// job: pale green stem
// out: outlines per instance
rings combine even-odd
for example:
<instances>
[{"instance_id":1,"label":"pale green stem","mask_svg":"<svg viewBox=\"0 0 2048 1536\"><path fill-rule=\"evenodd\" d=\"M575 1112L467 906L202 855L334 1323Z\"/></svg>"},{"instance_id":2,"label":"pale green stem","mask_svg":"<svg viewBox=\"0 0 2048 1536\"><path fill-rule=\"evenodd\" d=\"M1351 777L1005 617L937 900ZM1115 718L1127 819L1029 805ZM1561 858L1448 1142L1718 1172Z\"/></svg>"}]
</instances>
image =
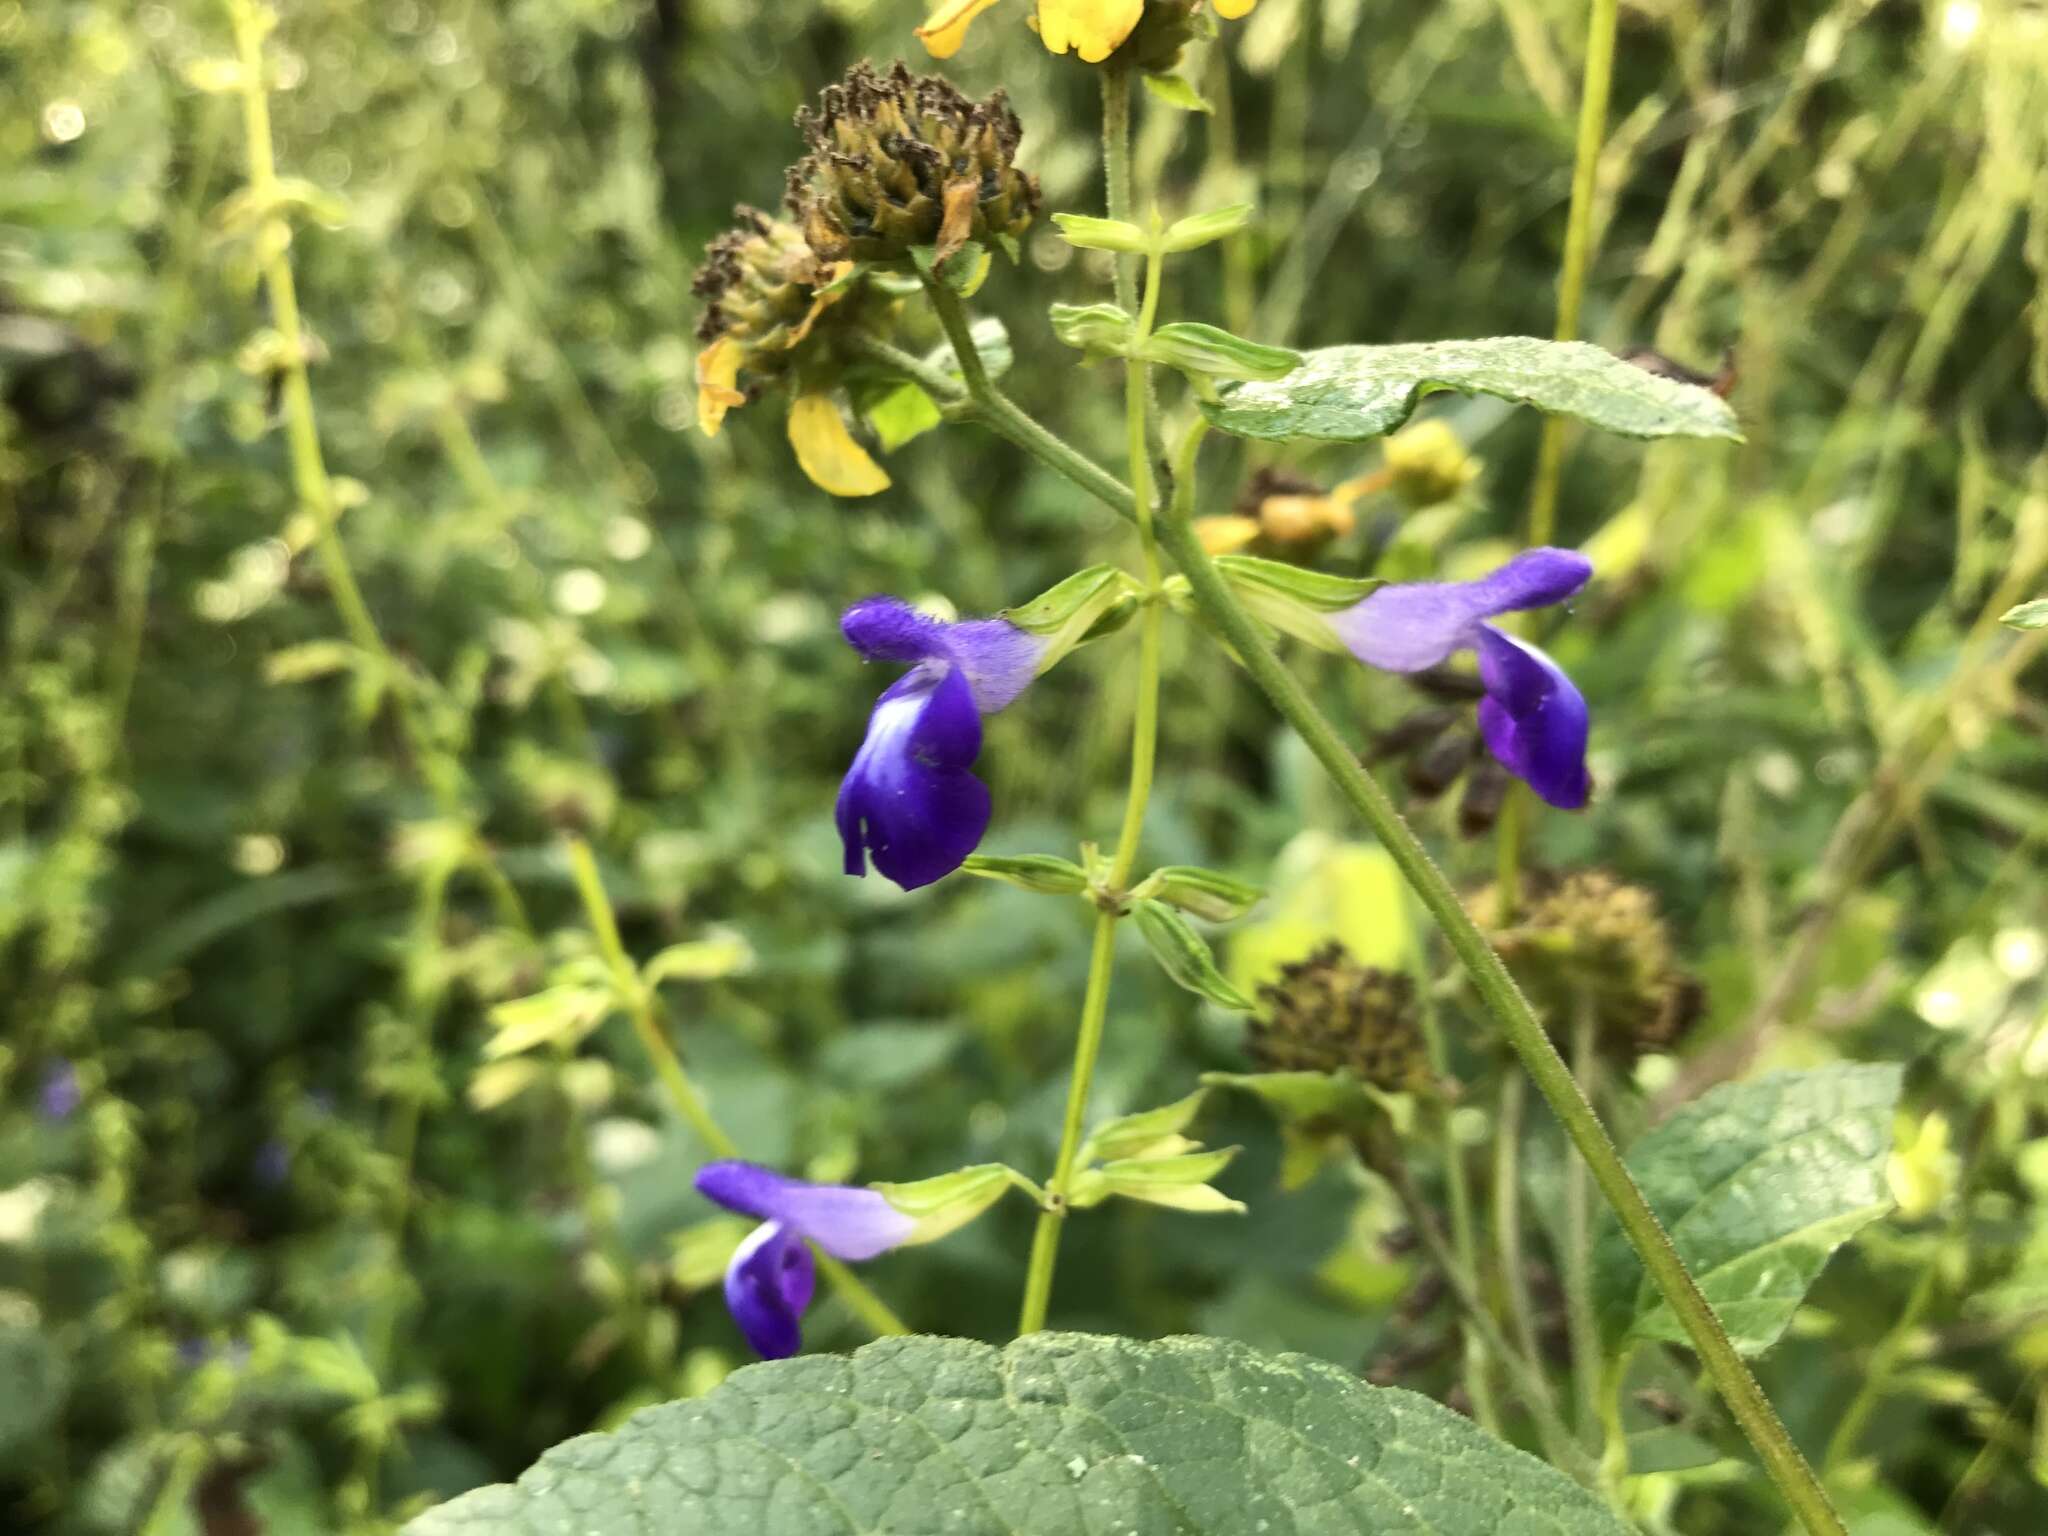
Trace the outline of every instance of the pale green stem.
<instances>
[{"instance_id":1,"label":"pale green stem","mask_svg":"<svg viewBox=\"0 0 2048 1536\"><path fill-rule=\"evenodd\" d=\"M1591 1195L1584 1160L1570 1159L1565 1172L1565 1235L1562 1265L1579 1435L1590 1441L1599 1425L1603 1354L1592 1292L1591 1259L1592 1234ZM1589 1005L1580 1000L1572 1028L1572 1067L1580 1090L1590 1103L1594 1100L1593 1015Z\"/></svg>"},{"instance_id":2,"label":"pale green stem","mask_svg":"<svg viewBox=\"0 0 2048 1536\"><path fill-rule=\"evenodd\" d=\"M1528 1271L1522 1235L1519 1161L1527 1078L1522 1072L1511 1070L1502 1073L1495 1131L1492 1207L1495 1246L1501 1281L1516 1345L1532 1362L1543 1360L1528 1284Z\"/></svg>"},{"instance_id":3,"label":"pale green stem","mask_svg":"<svg viewBox=\"0 0 2048 1536\"><path fill-rule=\"evenodd\" d=\"M572 838L567 845L572 871L589 922L633 1028L676 1110L699 1138L718 1158L739 1159L739 1148L714 1119L667 1036L653 991L646 985L623 944L614 910L587 842ZM837 1293L878 1335L902 1335L912 1330L845 1265L821 1252L815 1254L819 1270Z\"/></svg>"},{"instance_id":4,"label":"pale green stem","mask_svg":"<svg viewBox=\"0 0 2048 1536\"><path fill-rule=\"evenodd\" d=\"M1134 356L1126 364L1126 423L1132 505L1138 527L1147 592L1141 612L1139 676L1125 808L1108 880L1112 891L1123 891L1134 869L1155 770L1162 639L1161 569L1154 540L1148 444L1149 388L1147 364ZM1097 916L1059 1147L1032 1243L1018 1328L1020 1336L1045 1327L1057 1259L1086 1121L1087 1106L1106 1025L1118 911L1106 906ZM1128 207L1130 169L1128 72L1117 68L1104 74L1104 151L1111 217ZM1158 310L1161 258L1156 249L1149 259L1143 305L1136 322L1136 339L1148 336ZM978 356L971 363L962 355L963 373L973 391L977 373L987 382ZM958 353L966 330L956 310L955 323L947 325ZM1118 294L1130 308L1123 264L1118 265Z\"/></svg>"},{"instance_id":5,"label":"pale green stem","mask_svg":"<svg viewBox=\"0 0 2048 1536\"><path fill-rule=\"evenodd\" d=\"M1516 1393L1534 1419L1550 1459L1587 1488L1598 1486L1598 1468L1560 1416L1538 1366L1509 1343L1477 1291L1474 1274L1440 1228L1405 1167L1396 1160L1382 1172L1392 1185L1408 1218L1450 1291L1463 1319L1502 1367Z\"/></svg>"},{"instance_id":6,"label":"pale green stem","mask_svg":"<svg viewBox=\"0 0 2048 1536\"><path fill-rule=\"evenodd\" d=\"M1837 1422L1822 1459L1822 1476L1831 1478L1850 1459L1865 1428L1884 1397L1940 1284L1940 1251L1937 1246L1893 1325L1875 1349L1864 1371L1859 1390Z\"/></svg>"},{"instance_id":7,"label":"pale green stem","mask_svg":"<svg viewBox=\"0 0 2048 1536\"><path fill-rule=\"evenodd\" d=\"M1583 298L1593 247L1598 164L1607 121L1617 26L1618 0L1591 0L1563 266L1558 285L1555 339L1573 341L1579 334ZM1555 536L1556 512L1564 450L1570 423L1564 416L1545 417L1532 483L1527 542L1532 547L1549 545ZM1497 886L1502 922L1511 918L1519 897L1519 866L1529 814L1529 790L1519 782L1510 787L1499 820Z\"/></svg>"}]
</instances>

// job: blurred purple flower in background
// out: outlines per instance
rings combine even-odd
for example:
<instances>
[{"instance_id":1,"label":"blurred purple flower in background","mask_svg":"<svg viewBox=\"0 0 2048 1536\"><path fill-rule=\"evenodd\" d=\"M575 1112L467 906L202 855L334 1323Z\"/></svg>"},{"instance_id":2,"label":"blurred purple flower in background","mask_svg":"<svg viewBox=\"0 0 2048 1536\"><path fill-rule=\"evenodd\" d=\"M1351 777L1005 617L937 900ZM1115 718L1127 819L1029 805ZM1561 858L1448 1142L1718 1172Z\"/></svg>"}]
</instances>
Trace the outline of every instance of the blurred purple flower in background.
<instances>
[{"instance_id":1,"label":"blurred purple flower in background","mask_svg":"<svg viewBox=\"0 0 2048 1536\"><path fill-rule=\"evenodd\" d=\"M46 1068L39 1090L39 1106L42 1117L50 1121L65 1121L78 1109L82 1101L82 1092L76 1067L67 1059L59 1058Z\"/></svg>"}]
</instances>

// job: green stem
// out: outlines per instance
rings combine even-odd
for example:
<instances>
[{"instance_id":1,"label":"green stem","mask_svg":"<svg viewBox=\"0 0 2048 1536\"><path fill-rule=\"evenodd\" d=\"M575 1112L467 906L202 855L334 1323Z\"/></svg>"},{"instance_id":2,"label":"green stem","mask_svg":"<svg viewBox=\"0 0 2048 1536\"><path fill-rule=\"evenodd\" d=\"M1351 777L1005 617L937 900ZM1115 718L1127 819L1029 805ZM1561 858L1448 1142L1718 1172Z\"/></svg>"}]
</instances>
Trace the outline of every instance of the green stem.
<instances>
[{"instance_id":1,"label":"green stem","mask_svg":"<svg viewBox=\"0 0 2048 1536\"><path fill-rule=\"evenodd\" d=\"M1126 67L1112 65L1101 70L1103 117L1102 143L1103 147L1106 212L1111 219L1130 223L1132 204L1131 173L1131 71ZM1127 314L1136 313L1135 267L1131 257L1119 254L1116 259L1114 292L1117 304Z\"/></svg>"},{"instance_id":2,"label":"green stem","mask_svg":"<svg viewBox=\"0 0 2048 1536\"><path fill-rule=\"evenodd\" d=\"M1393 1187L1409 1221L1447 1285L1464 1321L1501 1365L1515 1391L1535 1421L1549 1458L1587 1488L1598 1486L1598 1467L1555 1409L1554 1401L1538 1366L1511 1345L1479 1295L1473 1273L1436 1222L1405 1166L1396 1160L1380 1171Z\"/></svg>"},{"instance_id":3,"label":"green stem","mask_svg":"<svg viewBox=\"0 0 2048 1536\"><path fill-rule=\"evenodd\" d=\"M1492 1212L1496 1253L1512 1331L1518 1349L1529 1359L1540 1362L1543 1358L1534 1320L1521 1222L1519 1161L1527 1083L1526 1075L1510 1069L1502 1074L1495 1131Z\"/></svg>"},{"instance_id":4,"label":"green stem","mask_svg":"<svg viewBox=\"0 0 2048 1536\"><path fill-rule=\"evenodd\" d=\"M1149 411L1148 365L1134 356L1126 364L1126 422L1132 506L1138 528L1147 593L1140 617L1140 663L1125 808L1108 878L1112 891L1126 888L1135 865L1155 771L1162 640L1161 568L1154 538L1147 431ZM1104 1037L1119 912L1106 907L1097 915L1058 1152L1034 1234L1018 1328L1020 1336L1044 1328L1072 1182L1075 1176L1093 1078ZM1129 82L1126 70L1104 72L1104 148L1112 217L1129 196ZM968 366L973 341L955 300L950 321L937 284L928 284L962 364L970 393L993 394L977 355ZM1157 313L1161 258L1156 249L1149 259L1146 294L1135 326L1138 341L1148 335ZM1126 278L1120 263L1117 292L1126 296Z\"/></svg>"},{"instance_id":5,"label":"green stem","mask_svg":"<svg viewBox=\"0 0 2048 1536\"><path fill-rule=\"evenodd\" d=\"M1236 653L1250 675L1325 768L1340 793L1379 839L1446 935L1485 1007L1562 1124L1664 1299L1684 1326L1706 1369L1785 1498L1814 1536L1847 1536L1841 1520L1634 1182L1604 1128L1525 1000L1445 878L1382 789L1276 656L1263 632L1237 602L1184 518L1168 517L1160 527L1160 542L1187 576L1197 609Z\"/></svg>"},{"instance_id":6,"label":"green stem","mask_svg":"<svg viewBox=\"0 0 2048 1536\"><path fill-rule=\"evenodd\" d=\"M1898 1318L1872 1354L1856 1396L1842 1414L1829 1441L1822 1459L1822 1476L1831 1477L1851 1458L1864 1429L1891 1385L1891 1381L1940 1285L1940 1248L1934 1250Z\"/></svg>"},{"instance_id":7,"label":"green stem","mask_svg":"<svg viewBox=\"0 0 2048 1536\"><path fill-rule=\"evenodd\" d=\"M624 947L614 911L588 843L572 838L567 845L573 875L592 929L636 1033L678 1113L710 1150L721 1158L739 1158L739 1148L714 1119L671 1044L658 1015L658 1004ZM839 1295L878 1335L902 1335L911 1331L892 1310L844 1265L824 1253L817 1253L818 1268Z\"/></svg>"},{"instance_id":8,"label":"green stem","mask_svg":"<svg viewBox=\"0 0 2048 1536\"><path fill-rule=\"evenodd\" d=\"M1555 339L1562 341L1577 339L1582 302L1594 240L1593 220L1599 158L1607 120L1617 28L1618 0L1591 0L1564 260L1559 282ZM1554 535L1556 507L1567 419L1560 416L1546 418L1533 483L1529 519L1529 544L1547 545Z\"/></svg>"},{"instance_id":9,"label":"green stem","mask_svg":"<svg viewBox=\"0 0 2048 1536\"><path fill-rule=\"evenodd\" d=\"M1592 1234L1590 1193L1584 1160L1573 1159L1566 1168L1563 1273L1578 1430L1583 1439L1591 1440L1599 1424L1603 1354L1592 1292L1591 1257ZM1594 1095L1593 1016L1590 1007L1581 1000L1572 1028L1572 1068L1580 1091L1591 1103Z\"/></svg>"}]
</instances>

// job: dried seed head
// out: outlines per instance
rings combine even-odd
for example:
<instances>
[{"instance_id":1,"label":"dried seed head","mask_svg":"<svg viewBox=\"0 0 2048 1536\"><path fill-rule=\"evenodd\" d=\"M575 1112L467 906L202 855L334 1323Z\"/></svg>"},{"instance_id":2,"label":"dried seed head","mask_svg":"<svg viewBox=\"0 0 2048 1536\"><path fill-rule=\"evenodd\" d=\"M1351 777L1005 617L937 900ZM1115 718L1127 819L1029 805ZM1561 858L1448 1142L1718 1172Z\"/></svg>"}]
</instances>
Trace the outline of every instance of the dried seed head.
<instances>
[{"instance_id":1,"label":"dried seed head","mask_svg":"<svg viewBox=\"0 0 2048 1536\"><path fill-rule=\"evenodd\" d=\"M1263 1010L1250 1024L1248 1048L1257 1065L1265 1071L1345 1072L1386 1092L1429 1092L1435 1087L1420 1026L1412 977L1359 964L1339 942L1331 941L1303 960L1284 967L1278 981L1259 988Z\"/></svg>"},{"instance_id":2,"label":"dried seed head","mask_svg":"<svg viewBox=\"0 0 2048 1536\"><path fill-rule=\"evenodd\" d=\"M1597 868L1533 881L1523 909L1512 922L1491 932L1495 947L1557 1037L1568 1037L1578 1008L1591 1007L1597 1043L1604 1054L1622 1061L1669 1049L1701 1015L1706 997L1701 982L1678 966L1671 936L1653 893ZM1490 887L1475 902L1475 916L1492 929L1486 914L1497 909L1496 893Z\"/></svg>"},{"instance_id":3,"label":"dried seed head","mask_svg":"<svg viewBox=\"0 0 2048 1536\"><path fill-rule=\"evenodd\" d=\"M1017 237L1028 227L1040 204L1038 183L1012 163L1023 129L1000 89L978 104L938 76L914 76L900 61L885 75L864 61L822 93L818 106L801 111L796 120L812 151L790 171L787 201L811 247L823 258L886 261L902 257L913 247L934 246L942 258L965 243Z\"/></svg>"}]
</instances>

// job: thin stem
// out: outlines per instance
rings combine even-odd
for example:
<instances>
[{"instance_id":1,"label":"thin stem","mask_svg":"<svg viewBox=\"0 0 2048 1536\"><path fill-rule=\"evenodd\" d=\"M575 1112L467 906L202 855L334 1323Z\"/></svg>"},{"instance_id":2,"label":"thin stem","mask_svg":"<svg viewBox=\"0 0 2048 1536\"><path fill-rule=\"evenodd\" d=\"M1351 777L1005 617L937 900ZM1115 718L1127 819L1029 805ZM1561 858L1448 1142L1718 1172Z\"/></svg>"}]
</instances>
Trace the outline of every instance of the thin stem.
<instances>
[{"instance_id":1,"label":"thin stem","mask_svg":"<svg viewBox=\"0 0 2048 1536\"><path fill-rule=\"evenodd\" d=\"M623 944L615 914L588 843L572 838L567 845L571 868L589 922L636 1033L678 1113L706 1146L720 1158L739 1158L739 1148L714 1119L665 1033L655 995L645 984ZM902 1335L912 1330L846 1266L822 1253L817 1253L818 1268L839 1295L878 1335Z\"/></svg>"},{"instance_id":2,"label":"thin stem","mask_svg":"<svg viewBox=\"0 0 2048 1536\"><path fill-rule=\"evenodd\" d=\"M1065 1194L1073 1173L1085 1119L1088 1091L1104 1035L1117 917L1106 910L1095 919L1090 961L1057 1162L1034 1233L1018 1327L1019 1336L1043 1329L1048 1311L1060 1237L1066 1213Z\"/></svg>"},{"instance_id":3,"label":"thin stem","mask_svg":"<svg viewBox=\"0 0 2048 1536\"><path fill-rule=\"evenodd\" d=\"M1444 933L1485 1007L1561 1122L1661 1295L1685 1327L1702 1363L1788 1503L1813 1536L1846 1536L1846 1530L1821 1486L1732 1344L1529 1006L1429 855L1385 794L1274 653L1268 640L1230 592L1191 530L1190 519L1176 511L1155 530L1162 546L1188 578L1194 603L1239 658L1257 685L1310 748L1354 812L1374 831ZM1110 508L1135 519L1135 504L1127 487L1061 443L1057 455L1012 438Z\"/></svg>"},{"instance_id":4,"label":"thin stem","mask_svg":"<svg viewBox=\"0 0 2048 1536\"><path fill-rule=\"evenodd\" d=\"M1815 1536L1847 1536L1825 1492L1699 1289L1541 1025L1447 881L1385 793L1275 655L1267 639L1232 595L1185 519L1169 517L1159 531L1161 543L1187 576L1195 606L1236 653L1250 675L1325 768L1342 796L1375 833L1440 926L1485 1007L1558 1117L1664 1299L1683 1324L1709 1375L1790 1505Z\"/></svg>"},{"instance_id":5,"label":"thin stem","mask_svg":"<svg viewBox=\"0 0 2048 1536\"><path fill-rule=\"evenodd\" d=\"M1562 341L1577 339L1583 296L1594 240L1593 222L1598 164L1607 121L1617 27L1618 0L1591 0L1564 258L1559 284L1555 339ZM1567 418L1554 416L1546 419L1533 481L1529 520L1529 542L1533 545L1549 544L1554 533L1556 506Z\"/></svg>"},{"instance_id":6,"label":"thin stem","mask_svg":"<svg viewBox=\"0 0 2048 1536\"><path fill-rule=\"evenodd\" d=\"M1495 1131L1492 1209L1495 1246L1501 1281L1516 1345L1527 1358L1540 1362L1543 1358L1534 1320L1521 1223L1519 1163L1527 1084L1526 1075L1513 1070L1502 1073Z\"/></svg>"},{"instance_id":7,"label":"thin stem","mask_svg":"<svg viewBox=\"0 0 2048 1536\"><path fill-rule=\"evenodd\" d=\"M1100 71L1103 109L1102 141L1104 164L1106 211L1110 219L1127 222L1131 221L1131 71L1126 67L1113 65ZM1115 300L1128 315L1136 312L1135 265L1131 257L1119 254L1115 263Z\"/></svg>"},{"instance_id":8,"label":"thin stem","mask_svg":"<svg viewBox=\"0 0 2048 1536\"><path fill-rule=\"evenodd\" d=\"M1535 1364L1509 1343L1477 1292L1473 1274L1439 1226L1404 1165L1395 1159L1384 1169L1367 1160L1392 1185L1407 1218L1448 1287L1464 1321L1500 1363L1518 1397L1534 1419L1550 1459L1588 1488L1598 1486L1598 1468L1557 1412L1547 1384Z\"/></svg>"},{"instance_id":9,"label":"thin stem","mask_svg":"<svg viewBox=\"0 0 2048 1536\"><path fill-rule=\"evenodd\" d=\"M1890 1387L1897 1368L1909 1349L1913 1336L1940 1286L1941 1253L1937 1246L1895 1322L1872 1353L1856 1395L1844 1411L1828 1443L1822 1459L1822 1476L1831 1478L1850 1459L1865 1428Z\"/></svg>"},{"instance_id":10,"label":"thin stem","mask_svg":"<svg viewBox=\"0 0 2048 1536\"><path fill-rule=\"evenodd\" d=\"M1563 1269L1578 1431L1590 1442L1599 1424L1603 1354L1592 1292L1591 1259L1591 1195L1584 1160L1572 1159L1566 1170ZM1593 1013L1583 999L1578 1006L1572 1029L1572 1067L1580 1091L1591 1103L1594 1094Z\"/></svg>"}]
</instances>

